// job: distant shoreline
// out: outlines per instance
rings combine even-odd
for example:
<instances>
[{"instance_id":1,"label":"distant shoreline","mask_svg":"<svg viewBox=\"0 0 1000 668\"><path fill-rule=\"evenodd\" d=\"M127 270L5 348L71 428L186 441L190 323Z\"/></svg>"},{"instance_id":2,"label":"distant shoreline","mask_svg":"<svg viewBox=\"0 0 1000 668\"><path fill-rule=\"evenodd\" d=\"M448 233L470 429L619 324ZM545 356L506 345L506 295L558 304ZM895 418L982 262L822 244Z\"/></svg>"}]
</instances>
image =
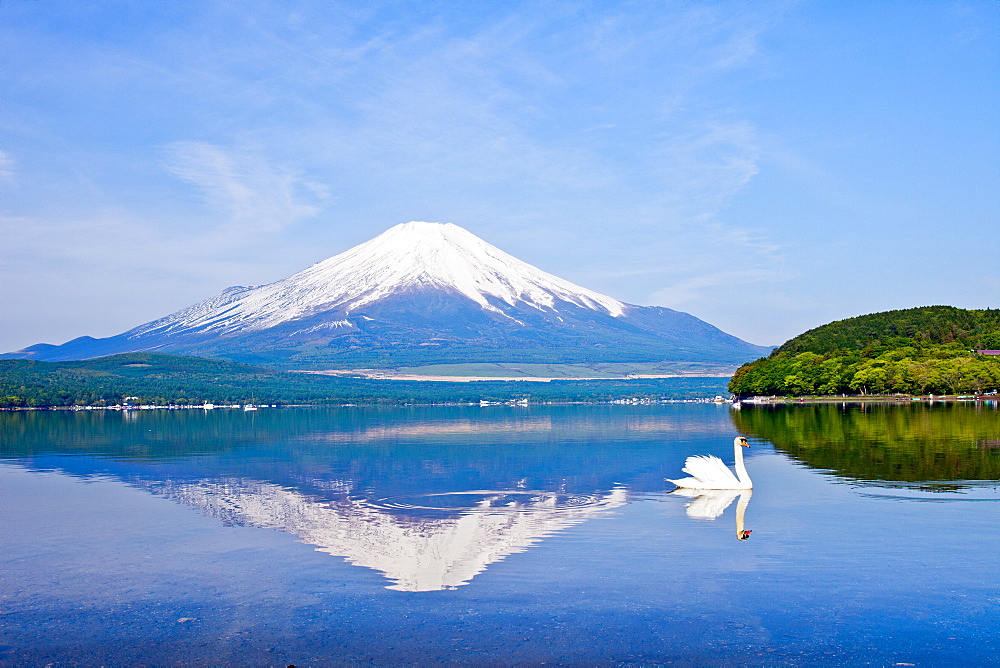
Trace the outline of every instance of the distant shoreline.
<instances>
[{"instance_id":1,"label":"distant shoreline","mask_svg":"<svg viewBox=\"0 0 1000 668\"><path fill-rule=\"evenodd\" d=\"M396 406L511 406L572 405L653 405L683 403L726 405L737 407L819 404L867 404L871 403L909 405L916 403L924 404L970 402L1000 403L1000 395L935 395L913 396L885 395L850 395L846 396L770 397L756 397L736 402L709 397L682 399L662 399L583 401L533 401L529 403L523 400L466 402L452 401L425 403L404 403ZM98 411L205 410L203 405L160 404L132 406L66 406L0 407L0 412L41 411ZM314 403L284 404L270 406L260 405L260 409L317 408L350 408L376 405L363 402L351 402L340 404L318 404ZM243 410L243 405L214 405L215 410ZM558 378L552 380L586 380Z\"/></svg>"}]
</instances>

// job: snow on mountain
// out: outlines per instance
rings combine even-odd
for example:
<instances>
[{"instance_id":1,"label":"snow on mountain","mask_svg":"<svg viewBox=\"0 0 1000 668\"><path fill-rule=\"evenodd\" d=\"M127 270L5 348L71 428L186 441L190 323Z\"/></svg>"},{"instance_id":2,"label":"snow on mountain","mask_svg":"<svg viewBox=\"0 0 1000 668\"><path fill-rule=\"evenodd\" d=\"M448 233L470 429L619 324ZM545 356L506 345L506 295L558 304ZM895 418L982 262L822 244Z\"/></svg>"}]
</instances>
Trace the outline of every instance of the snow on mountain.
<instances>
[{"instance_id":1,"label":"snow on mountain","mask_svg":"<svg viewBox=\"0 0 1000 668\"><path fill-rule=\"evenodd\" d=\"M415 221L395 226L379 236L280 281L256 287L232 287L217 296L127 333L133 339L157 330L162 334L196 331L223 334L264 329L334 309L349 315L352 311L390 295L413 289L439 289L463 295L485 310L505 315L489 302L492 297L512 306L520 303L539 310L556 310L561 301L619 318L625 313L625 303L579 286L538 269L498 249L457 225Z\"/></svg>"}]
</instances>

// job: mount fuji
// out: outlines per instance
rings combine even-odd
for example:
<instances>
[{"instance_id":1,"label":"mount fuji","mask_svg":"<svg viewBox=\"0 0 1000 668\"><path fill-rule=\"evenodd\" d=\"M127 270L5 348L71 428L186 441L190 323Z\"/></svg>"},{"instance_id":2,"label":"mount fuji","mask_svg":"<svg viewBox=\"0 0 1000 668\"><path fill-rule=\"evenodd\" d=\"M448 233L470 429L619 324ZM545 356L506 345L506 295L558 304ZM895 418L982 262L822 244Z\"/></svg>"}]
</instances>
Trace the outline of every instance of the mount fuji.
<instances>
[{"instance_id":1,"label":"mount fuji","mask_svg":"<svg viewBox=\"0 0 1000 668\"><path fill-rule=\"evenodd\" d=\"M288 368L312 369L459 362L705 362L737 364L762 356L771 350L736 338L691 315L665 308L630 305L563 280L513 257L454 224L410 222L392 228L373 239L277 282L254 287L236 286L198 304L109 338L80 337L61 345L39 344L3 356L51 361L84 359L123 352L152 351L216 358Z\"/></svg>"}]
</instances>

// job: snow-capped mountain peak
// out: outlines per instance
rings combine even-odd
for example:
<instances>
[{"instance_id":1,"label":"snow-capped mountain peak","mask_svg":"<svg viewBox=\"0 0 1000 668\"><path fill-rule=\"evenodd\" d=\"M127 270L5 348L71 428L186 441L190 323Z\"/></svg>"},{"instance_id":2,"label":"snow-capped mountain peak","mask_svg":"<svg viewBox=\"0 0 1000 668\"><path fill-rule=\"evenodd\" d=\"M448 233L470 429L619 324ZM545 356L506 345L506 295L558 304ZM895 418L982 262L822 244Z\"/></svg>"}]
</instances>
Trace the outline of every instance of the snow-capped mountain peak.
<instances>
[{"instance_id":1,"label":"snow-capped mountain peak","mask_svg":"<svg viewBox=\"0 0 1000 668\"><path fill-rule=\"evenodd\" d=\"M685 361L739 363L764 355L770 350L744 342L688 314L665 308L627 304L551 275L496 248L461 227L451 224L411 222L393 227L377 237L277 282L253 287L234 286L198 304L109 338L81 337L57 346L42 343L7 355L49 361L81 359L132 351L151 351L220 358L299 370L514 361L537 363Z\"/></svg>"},{"instance_id":2,"label":"snow-capped mountain peak","mask_svg":"<svg viewBox=\"0 0 1000 668\"><path fill-rule=\"evenodd\" d=\"M536 268L500 250L455 224L412 221L398 225L371 240L312 266L285 279L263 286L230 288L217 296L130 332L130 338L155 330L171 332L196 330L223 333L264 329L288 321L335 309L348 313L390 295L410 290L435 289L461 294L489 311L501 312L490 301L499 300L511 306L522 304L541 310L556 310L560 301L618 317L625 313L625 304L613 298L588 290Z\"/></svg>"}]
</instances>

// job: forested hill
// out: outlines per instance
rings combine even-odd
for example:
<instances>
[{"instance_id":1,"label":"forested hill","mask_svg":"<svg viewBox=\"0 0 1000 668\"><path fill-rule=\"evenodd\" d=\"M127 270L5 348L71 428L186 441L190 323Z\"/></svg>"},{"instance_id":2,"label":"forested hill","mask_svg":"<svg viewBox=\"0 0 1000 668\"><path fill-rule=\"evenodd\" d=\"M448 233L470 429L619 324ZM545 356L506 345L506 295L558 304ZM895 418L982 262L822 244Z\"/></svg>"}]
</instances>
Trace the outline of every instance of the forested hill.
<instances>
[{"instance_id":1,"label":"forested hill","mask_svg":"<svg viewBox=\"0 0 1000 668\"><path fill-rule=\"evenodd\" d=\"M966 310L948 306L930 306L871 314L834 322L808 331L790 340L773 351L770 356L744 365L735 373L729 387L731 392L740 395L807 395L903 393L908 394L981 392L1000 388L1000 356L978 355L975 350L1000 350L1000 309Z\"/></svg>"},{"instance_id":2,"label":"forested hill","mask_svg":"<svg viewBox=\"0 0 1000 668\"><path fill-rule=\"evenodd\" d=\"M181 356L150 353L127 353L82 361L46 362L23 360L0 360L0 408L27 408L76 405L105 406L120 404L128 397L131 403L156 405L213 403L218 404L363 404L454 403L529 399L537 402L600 401L628 398L689 398L711 396L724 392L724 378L680 378L613 380L573 380L545 382L504 381L444 382L394 381L282 372L238 363Z\"/></svg>"},{"instance_id":3,"label":"forested hill","mask_svg":"<svg viewBox=\"0 0 1000 668\"><path fill-rule=\"evenodd\" d=\"M967 310L949 306L929 306L871 314L833 322L808 331L791 339L773 351L771 357L787 353L812 352L822 354L836 351L935 345L958 344L967 349L1000 349L1000 309Z\"/></svg>"}]
</instances>

